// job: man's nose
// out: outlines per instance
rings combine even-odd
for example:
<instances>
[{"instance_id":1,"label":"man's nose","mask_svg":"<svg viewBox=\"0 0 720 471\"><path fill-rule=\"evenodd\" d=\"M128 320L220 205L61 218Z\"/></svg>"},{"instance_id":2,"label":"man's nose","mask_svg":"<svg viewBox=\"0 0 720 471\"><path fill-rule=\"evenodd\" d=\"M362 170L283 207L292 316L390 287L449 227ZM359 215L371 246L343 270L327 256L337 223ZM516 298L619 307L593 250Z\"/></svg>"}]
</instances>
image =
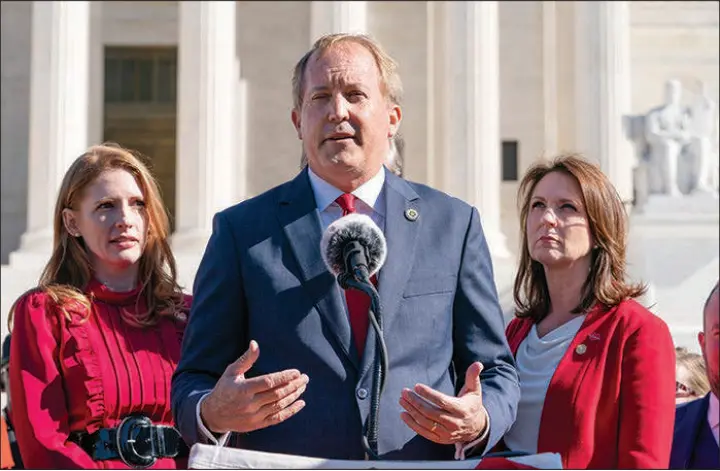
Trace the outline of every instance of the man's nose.
<instances>
[{"instance_id":1,"label":"man's nose","mask_svg":"<svg viewBox=\"0 0 720 471\"><path fill-rule=\"evenodd\" d=\"M330 101L329 108L328 120L331 122L340 122L346 120L348 117L348 110L347 103L344 97L340 94L336 94Z\"/></svg>"}]
</instances>

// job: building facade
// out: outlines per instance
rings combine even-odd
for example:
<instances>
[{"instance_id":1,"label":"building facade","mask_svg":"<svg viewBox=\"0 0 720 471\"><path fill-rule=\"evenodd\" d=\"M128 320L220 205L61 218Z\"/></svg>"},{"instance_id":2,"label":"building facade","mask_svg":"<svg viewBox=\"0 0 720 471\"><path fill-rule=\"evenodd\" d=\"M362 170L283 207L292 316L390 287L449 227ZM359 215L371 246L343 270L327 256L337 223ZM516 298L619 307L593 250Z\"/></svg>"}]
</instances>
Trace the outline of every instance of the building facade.
<instances>
[{"instance_id":1,"label":"building facade","mask_svg":"<svg viewBox=\"0 0 720 471\"><path fill-rule=\"evenodd\" d=\"M504 306L511 307L511 284L519 238L515 192L524 171L535 159L565 151L578 151L599 162L631 209L633 197L633 171L637 157L623 124L624 117L644 113L662 102L665 80L680 79L685 89L698 94L703 85L718 99L718 2L557 2L537 1L507 2L279 1L273 2L69 1L2 2L2 246L2 318L14 299L34 284L50 249L52 214L57 188L68 165L90 145L111 140L148 155L173 219L173 242L183 282L188 291L210 231L214 212L258 194L297 174L302 150L290 120L292 101L290 80L294 64L320 35L331 32L366 32L377 38L398 62L405 91L401 131L405 139L405 176L455 195L478 207L496 266L498 286Z\"/></svg>"}]
</instances>

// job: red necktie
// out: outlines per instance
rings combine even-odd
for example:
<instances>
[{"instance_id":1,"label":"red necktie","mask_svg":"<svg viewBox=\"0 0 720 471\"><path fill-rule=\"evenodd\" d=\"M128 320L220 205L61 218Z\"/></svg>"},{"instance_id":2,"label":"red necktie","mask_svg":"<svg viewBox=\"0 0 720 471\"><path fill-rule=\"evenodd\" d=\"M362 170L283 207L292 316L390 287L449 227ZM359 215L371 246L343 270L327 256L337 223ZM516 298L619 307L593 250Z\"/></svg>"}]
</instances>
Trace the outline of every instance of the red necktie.
<instances>
[{"instance_id":1,"label":"red necktie","mask_svg":"<svg viewBox=\"0 0 720 471\"><path fill-rule=\"evenodd\" d=\"M370 298L363 292L353 289L347 289L345 293L349 314L351 328L356 347L360 357L362 357L369 324L368 312L370 304ZM355 204L356 196L346 193L337 198L336 201L343 211L343 216L356 212ZM370 279L376 287L377 281L375 274Z\"/></svg>"}]
</instances>

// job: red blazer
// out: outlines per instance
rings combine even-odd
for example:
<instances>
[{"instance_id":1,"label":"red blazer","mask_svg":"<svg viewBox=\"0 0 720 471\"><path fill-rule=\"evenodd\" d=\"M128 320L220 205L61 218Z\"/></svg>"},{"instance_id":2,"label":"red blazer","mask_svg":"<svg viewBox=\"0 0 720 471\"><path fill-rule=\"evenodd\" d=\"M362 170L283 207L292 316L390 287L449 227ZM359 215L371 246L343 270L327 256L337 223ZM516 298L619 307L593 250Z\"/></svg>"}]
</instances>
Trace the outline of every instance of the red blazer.
<instances>
[{"instance_id":1,"label":"red blazer","mask_svg":"<svg viewBox=\"0 0 720 471\"><path fill-rule=\"evenodd\" d=\"M644 468L667 469L672 445L675 408L675 355L673 342L667 324L633 300L626 300L610 310L599 303L590 311L557 368L550 382L542 411L537 452L560 452L564 469L605 468ZM516 318L507 326L506 333L513 356L533 325L533 320Z\"/></svg>"}]
</instances>

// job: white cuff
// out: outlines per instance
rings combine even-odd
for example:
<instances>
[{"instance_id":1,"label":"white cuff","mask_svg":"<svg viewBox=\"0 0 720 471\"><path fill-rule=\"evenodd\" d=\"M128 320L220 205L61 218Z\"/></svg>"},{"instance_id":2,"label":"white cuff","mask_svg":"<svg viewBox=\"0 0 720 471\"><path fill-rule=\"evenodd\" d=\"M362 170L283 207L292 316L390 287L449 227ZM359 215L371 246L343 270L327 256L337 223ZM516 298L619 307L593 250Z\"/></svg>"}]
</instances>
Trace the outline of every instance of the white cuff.
<instances>
[{"instance_id":1,"label":"white cuff","mask_svg":"<svg viewBox=\"0 0 720 471\"><path fill-rule=\"evenodd\" d=\"M489 436L490 426L490 419L486 409L482 406L482 412L485 416L486 420L486 426L484 431L478 438L467 444L455 443L455 460L464 460L469 452L477 445L483 441Z\"/></svg>"},{"instance_id":2,"label":"white cuff","mask_svg":"<svg viewBox=\"0 0 720 471\"><path fill-rule=\"evenodd\" d=\"M209 431L202 421L200 412L202 403L210 393L208 392L198 401L196 409L196 420L199 432L200 432L199 437L203 442L219 446L225 446L231 433L232 432L227 432L223 434L218 438L215 437L213 433ZM203 438L206 440L202 440Z\"/></svg>"}]
</instances>

